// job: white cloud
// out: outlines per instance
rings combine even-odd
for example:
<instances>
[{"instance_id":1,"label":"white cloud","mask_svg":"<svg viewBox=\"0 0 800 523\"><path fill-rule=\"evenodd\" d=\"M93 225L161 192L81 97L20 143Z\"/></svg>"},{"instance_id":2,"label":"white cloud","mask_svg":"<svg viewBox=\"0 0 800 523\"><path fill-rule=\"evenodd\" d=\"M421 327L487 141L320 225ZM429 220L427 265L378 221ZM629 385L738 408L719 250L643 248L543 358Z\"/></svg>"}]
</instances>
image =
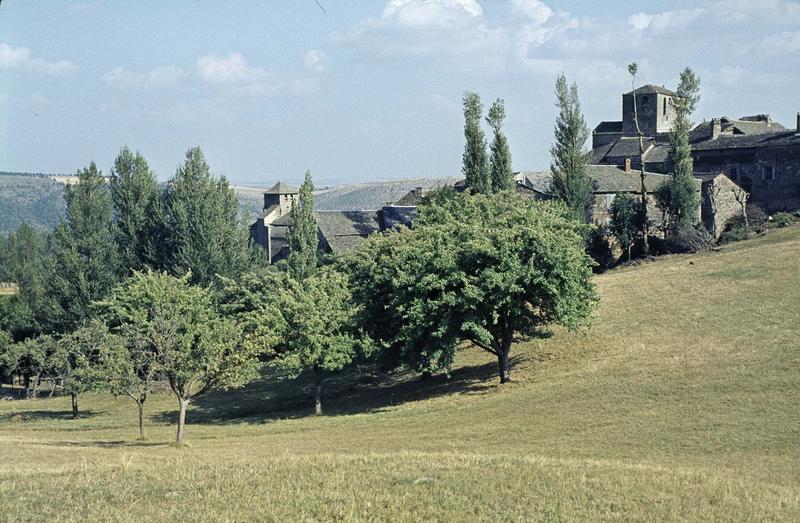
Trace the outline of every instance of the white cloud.
<instances>
[{"instance_id":1,"label":"white cloud","mask_svg":"<svg viewBox=\"0 0 800 523\"><path fill-rule=\"evenodd\" d=\"M542 25L548 21L553 15L552 9L543 2L539 0L511 0L512 12L525 16L531 20L535 25Z\"/></svg>"},{"instance_id":2,"label":"white cloud","mask_svg":"<svg viewBox=\"0 0 800 523\"><path fill-rule=\"evenodd\" d=\"M50 61L37 57L33 57L30 49L26 47L13 47L4 43L0 43L0 69L21 69L49 75L60 75L70 73L78 68L71 62L66 60Z\"/></svg>"},{"instance_id":3,"label":"white cloud","mask_svg":"<svg viewBox=\"0 0 800 523\"><path fill-rule=\"evenodd\" d=\"M183 69L170 65L159 67L143 73L132 71L122 67L118 67L105 73L102 77L103 82L109 87L125 89L142 90L149 90L165 88L173 86L186 74Z\"/></svg>"},{"instance_id":4,"label":"white cloud","mask_svg":"<svg viewBox=\"0 0 800 523\"><path fill-rule=\"evenodd\" d=\"M476 0L390 0L385 7L382 14L382 19L402 26L416 28L436 27L441 28L450 28L470 22L474 18L483 17L483 10Z\"/></svg>"},{"instance_id":5,"label":"white cloud","mask_svg":"<svg viewBox=\"0 0 800 523\"><path fill-rule=\"evenodd\" d=\"M204 80L214 83L229 83L257 81L270 75L264 68L250 66L241 53L228 53L226 56L210 54L199 58L196 64L198 75Z\"/></svg>"},{"instance_id":6,"label":"white cloud","mask_svg":"<svg viewBox=\"0 0 800 523\"><path fill-rule=\"evenodd\" d=\"M760 49L769 54L792 54L800 52L800 31L785 31L780 33L769 35L763 38L760 44Z\"/></svg>"},{"instance_id":7,"label":"white cloud","mask_svg":"<svg viewBox=\"0 0 800 523\"><path fill-rule=\"evenodd\" d=\"M304 55L304 65L306 68L316 72L320 72L326 70L328 65L327 62L327 55L324 51L316 49L308 50Z\"/></svg>"},{"instance_id":8,"label":"white cloud","mask_svg":"<svg viewBox=\"0 0 800 523\"><path fill-rule=\"evenodd\" d=\"M95 15L104 13L107 9L105 6L92 3L79 2L79 3L72 4L69 8L71 12L83 15Z\"/></svg>"},{"instance_id":9,"label":"white cloud","mask_svg":"<svg viewBox=\"0 0 800 523\"><path fill-rule=\"evenodd\" d=\"M706 11L702 7L688 10L679 10L667 11L655 14L641 13L637 13L629 16L628 23L632 31L638 31L651 30L659 33L671 30L685 30L688 26Z\"/></svg>"}]
</instances>

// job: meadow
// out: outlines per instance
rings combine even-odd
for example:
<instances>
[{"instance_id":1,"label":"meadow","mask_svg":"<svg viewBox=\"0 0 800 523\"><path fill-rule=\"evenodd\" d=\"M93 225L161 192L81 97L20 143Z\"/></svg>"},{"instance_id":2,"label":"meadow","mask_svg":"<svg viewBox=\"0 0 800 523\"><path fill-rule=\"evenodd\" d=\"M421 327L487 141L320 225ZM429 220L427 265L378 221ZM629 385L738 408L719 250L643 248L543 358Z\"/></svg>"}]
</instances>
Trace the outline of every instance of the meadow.
<instances>
[{"instance_id":1,"label":"meadow","mask_svg":"<svg viewBox=\"0 0 800 523\"><path fill-rule=\"evenodd\" d=\"M516 521L651 520L798 520L800 512L800 226L772 231L766 236L696 255L672 256L611 271L596 278L602 302L590 328L572 333L558 330L548 339L518 343L513 349L512 384L498 385L495 362L482 352L465 347L453 372L424 380L414 374L378 375L363 369L342 376L329 386L322 417L311 416L313 406L303 384L266 372L263 379L243 389L206 395L189 409L186 448L173 447L176 401L164 394L147 403L147 441L137 442L136 406L132 401L97 393L81 396L82 416L71 421L69 398L0 401L0 520L185 521L355 520L430 521L499 520Z\"/></svg>"}]
</instances>

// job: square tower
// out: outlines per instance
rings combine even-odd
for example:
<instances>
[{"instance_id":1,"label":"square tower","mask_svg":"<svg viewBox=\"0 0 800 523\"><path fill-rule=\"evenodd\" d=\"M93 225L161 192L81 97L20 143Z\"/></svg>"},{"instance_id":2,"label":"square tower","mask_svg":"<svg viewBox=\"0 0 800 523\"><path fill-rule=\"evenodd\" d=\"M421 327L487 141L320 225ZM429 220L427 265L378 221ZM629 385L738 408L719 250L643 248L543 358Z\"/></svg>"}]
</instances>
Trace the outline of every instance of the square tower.
<instances>
[{"instance_id":1,"label":"square tower","mask_svg":"<svg viewBox=\"0 0 800 523\"><path fill-rule=\"evenodd\" d=\"M622 104L622 118L623 124L622 128L624 136L637 136L636 124L634 118L633 101L635 96L639 127L644 136L652 137L659 133L668 132L675 117L675 111L672 101L675 93L661 86L656 86L647 84L623 95Z\"/></svg>"}]
</instances>

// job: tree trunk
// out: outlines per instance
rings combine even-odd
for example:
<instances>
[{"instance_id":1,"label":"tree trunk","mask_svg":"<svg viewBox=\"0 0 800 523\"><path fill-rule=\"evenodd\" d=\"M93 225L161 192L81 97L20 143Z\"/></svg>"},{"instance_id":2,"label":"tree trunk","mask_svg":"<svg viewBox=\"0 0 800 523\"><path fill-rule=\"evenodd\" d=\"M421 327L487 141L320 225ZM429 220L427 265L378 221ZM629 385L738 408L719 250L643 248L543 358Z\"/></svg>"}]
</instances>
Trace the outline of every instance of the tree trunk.
<instances>
[{"instance_id":1,"label":"tree trunk","mask_svg":"<svg viewBox=\"0 0 800 523\"><path fill-rule=\"evenodd\" d=\"M315 367L314 372L314 378L315 376L314 385L315 411L315 416L320 416L322 413L321 397L322 387L322 381L321 370Z\"/></svg>"},{"instance_id":2,"label":"tree trunk","mask_svg":"<svg viewBox=\"0 0 800 523\"><path fill-rule=\"evenodd\" d=\"M138 411L139 431L139 440L145 440L144 423L144 406L145 398L143 397L137 400Z\"/></svg>"},{"instance_id":3,"label":"tree trunk","mask_svg":"<svg viewBox=\"0 0 800 523\"><path fill-rule=\"evenodd\" d=\"M183 445L184 441L184 433L186 413L187 408L189 403L189 399L179 399L179 414L177 434L176 443L179 445Z\"/></svg>"},{"instance_id":4,"label":"tree trunk","mask_svg":"<svg viewBox=\"0 0 800 523\"><path fill-rule=\"evenodd\" d=\"M78 397L77 393L73 392L71 393L72 409L72 419L76 419L78 416Z\"/></svg>"}]
</instances>

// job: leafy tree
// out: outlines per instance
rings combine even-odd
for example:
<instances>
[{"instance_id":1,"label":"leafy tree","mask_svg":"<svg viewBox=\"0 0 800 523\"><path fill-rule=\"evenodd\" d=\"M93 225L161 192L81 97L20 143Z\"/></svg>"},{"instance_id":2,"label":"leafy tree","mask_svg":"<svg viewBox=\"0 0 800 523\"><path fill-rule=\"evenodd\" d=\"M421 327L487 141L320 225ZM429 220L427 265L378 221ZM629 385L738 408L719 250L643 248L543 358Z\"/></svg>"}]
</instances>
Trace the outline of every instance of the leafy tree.
<instances>
[{"instance_id":1,"label":"leafy tree","mask_svg":"<svg viewBox=\"0 0 800 523\"><path fill-rule=\"evenodd\" d=\"M73 331L90 316L91 302L105 297L118 280L119 268L112 230L112 201L109 188L93 161L89 167L78 172L79 184L67 186L65 192L67 204L67 220L57 227L51 238L51 248L54 259L54 269L48 280L48 294L58 302L58 310L50 319L50 330L63 333Z\"/></svg>"},{"instance_id":2,"label":"leafy tree","mask_svg":"<svg viewBox=\"0 0 800 523\"><path fill-rule=\"evenodd\" d=\"M308 170L305 175L305 179L300 189L299 204L293 203L290 213L292 224L287 233L288 244L290 251L288 259L288 268L294 277L301 280L309 276L317 269L317 255L319 244L317 225L313 212L313 193L314 187L311 174Z\"/></svg>"},{"instance_id":3,"label":"leafy tree","mask_svg":"<svg viewBox=\"0 0 800 523\"><path fill-rule=\"evenodd\" d=\"M139 439L145 441L144 420L144 409L147 398L153 393L160 391L164 388L160 375L160 367L156 350L146 339L138 335L136 324L136 318L129 315L134 312L121 305L118 300L97 303L100 309L110 325L110 330L116 337L117 343L111 344L104 363L104 371L111 393L116 396L127 396L136 403L138 411Z\"/></svg>"},{"instance_id":4,"label":"leafy tree","mask_svg":"<svg viewBox=\"0 0 800 523\"><path fill-rule=\"evenodd\" d=\"M151 171L145 159L138 151L134 154L128 147L123 147L116 159L109 178L115 218L113 232L120 256L120 262L124 272L129 273L134 270L140 270L158 260L160 249L157 241L159 233L158 226L161 209L159 187L155 174Z\"/></svg>"},{"instance_id":5,"label":"leafy tree","mask_svg":"<svg viewBox=\"0 0 800 523\"><path fill-rule=\"evenodd\" d=\"M657 205L664 212L668 219L668 230L673 236L692 227L697 222L697 210L700 203L693 172L693 162L689 140L690 122L689 117L694 110L699 99L699 80L691 69L687 67L680 75L680 82L672 102L676 114L670 132L672 175L668 183L662 184L656 194Z\"/></svg>"},{"instance_id":6,"label":"leafy tree","mask_svg":"<svg viewBox=\"0 0 800 523\"><path fill-rule=\"evenodd\" d=\"M163 228L165 236L166 252L163 262L163 268L173 275L191 274L192 282L208 286L217 274L234 277L239 275L247 268L250 252L246 230L239 221L239 205L232 188L224 177L218 179L213 176L200 148L192 148L187 151L184 164L179 167L174 178L169 181L166 191Z\"/></svg>"},{"instance_id":7,"label":"leafy tree","mask_svg":"<svg viewBox=\"0 0 800 523\"><path fill-rule=\"evenodd\" d=\"M275 346L275 364L287 370L295 376L307 368L313 373L315 414L320 416L323 410L321 401L323 381L326 373L338 371L353 361L357 353L366 346L366 342L359 334L355 321L357 308L352 301L345 275L327 266L301 282L289 277L286 287L281 290L272 313L275 317L280 319L278 342Z\"/></svg>"},{"instance_id":8,"label":"leafy tree","mask_svg":"<svg viewBox=\"0 0 800 523\"><path fill-rule=\"evenodd\" d=\"M377 323L366 323L362 326L380 345L399 352L402 360L426 371L449 367L461 342L468 341L497 357L501 384L510 380L509 355L513 339L542 335L551 323L576 328L588 317L597 299L591 279L591 261L584 252L583 237L586 226L574 221L563 205L556 203L538 203L512 193L474 196L441 191L419 207L414 229L373 236L367 240L363 249L348 256L343 263L351 271L355 297L367 312L363 317Z\"/></svg>"},{"instance_id":9,"label":"leafy tree","mask_svg":"<svg viewBox=\"0 0 800 523\"><path fill-rule=\"evenodd\" d=\"M47 292L48 283L53 271L53 263L48 248L48 234L38 232L28 224L23 224L5 240L0 242L0 281L16 282L19 286L19 293L8 297L0 307L0 328L8 331L14 341L21 341L27 338L34 337L45 331L55 312L56 303Z\"/></svg>"},{"instance_id":10,"label":"leafy tree","mask_svg":"<svg viewBox=\"0 0 800 523\"><path fill-rule=\"evenodd\" d=\"M514 188L511 154L507 138L502 131L502 127L505 116L505 108L503 99L497 99L490 108L486 120L493 131L493 140L490 147L490 169L491 187L493 192L497 192L505 190L510 190Z\"/></svg>"},{"instance_id":11,"label":"leafy tree","mask_svg":"<svg viewBox=\"0 0 800 523\"><path fill-rule=\"evenodd\" d=\"M110 322L123 328L126 335L151 348L155 353L155 361L161 375L165 377L179 404L178 426L176 440L179 445L184 441L186 411L192 399L213 387L225 389L244 385L256 375L258 363L253 354L245 350L240 341L241 331L234 321L219 315L210 290L190 284L191 275L179 278L163 273L137 273L114 289L112 297L101 305L107 311Z\"/></svg>"},{"instance_id":12,"label":"leafy tree","mask_svg":"<svg viewBox=\"0 0 800 523\"><path fill-rule=\"evenodd\" d=\"M556 105L559 109L554 130L556 143L551 147L552 191L556 198L564 202L575 218L586 223L591 222L593 198L592 182L587 173L590 153L586 148L586 142L589 136L589 132L582 114L576 83L568 85L566 78L562 73L556 81Z\"/></svg>"},{"instance_id":13,"label":"leafy tree","mask_svg":"<svg viewBox=\"0 0 800 523\"><path fill-rule=\"evenodd\" d=\"M486 150L487 144L481 125L483 107L479 95L473 92L466 92L463 97L463 102L465 122L464 132L466 141L463 156L462 172L465 177L466 186L484 194L491 192L491 183L488 159Z\"/></svg>"},{"instance_id":14,"label":"leafy tree","mask_svg":"<svg viewBox=\"0 0 800 523\"><path fill-rule=\"evenodd\" d=\"M52 379L61 383L65 392L70 394L72 402L72 418L76 419L78 415L78 397L81 393L100 389L105 383L103 370L105 354L115 341L103 324L96 320L83 327L63 336L55 342L53 351L48 358L48 366L52 374Z\"/></svg>"},{"instance_id":15,"label":"leafy tree","mask_svg":"<svg viewBox=\"0 0 800 523\"><path fill-rule=\"evenodd\" d=\"M23 341L8 345L2 356L2 364L12 376L16 375L22 378L25 394L35 398L39 386L42 381L46 381L51 377L49 357L54 350L54 338L48 335L42 335L35 338L28 338Z\"/></svg>"},{"instance_id":16,"label":"leafy tree","mask_svg":"<svg viewBox=\"0 0 800 523\"><path fill-rule=\"evenodd\" d=\"M642 218L641 205L634 196L626 193L621 193L616 195L612 203L611 210L611 230L618 240L623 249L627 254L627 258L630 262L631 256L631 249L639 232L640 222Z\"/></svg>"},{"instance_id":17,"label":"leafy tree","mask_svg":"<svg viewBox=\"0 0 800 523\"><path fill-rule=\"evenodd\" d=\"M641 208L646 210L648 203L648 196L646 184L646 168L644 156L645 149L644 148L643 134L640 128L638 120L638 110L636 100L636 88L635 83L638 72L638 66L635 62L628 65L628 71L631 76L633 110L634 122L637 131L639 146L640 170L641 197L640 202ZM644 218L640 223L640 228L642 240L642 251L644 255L649 255L649 221L646 217L645 211Z\"/></svg>"}]
</instances>

